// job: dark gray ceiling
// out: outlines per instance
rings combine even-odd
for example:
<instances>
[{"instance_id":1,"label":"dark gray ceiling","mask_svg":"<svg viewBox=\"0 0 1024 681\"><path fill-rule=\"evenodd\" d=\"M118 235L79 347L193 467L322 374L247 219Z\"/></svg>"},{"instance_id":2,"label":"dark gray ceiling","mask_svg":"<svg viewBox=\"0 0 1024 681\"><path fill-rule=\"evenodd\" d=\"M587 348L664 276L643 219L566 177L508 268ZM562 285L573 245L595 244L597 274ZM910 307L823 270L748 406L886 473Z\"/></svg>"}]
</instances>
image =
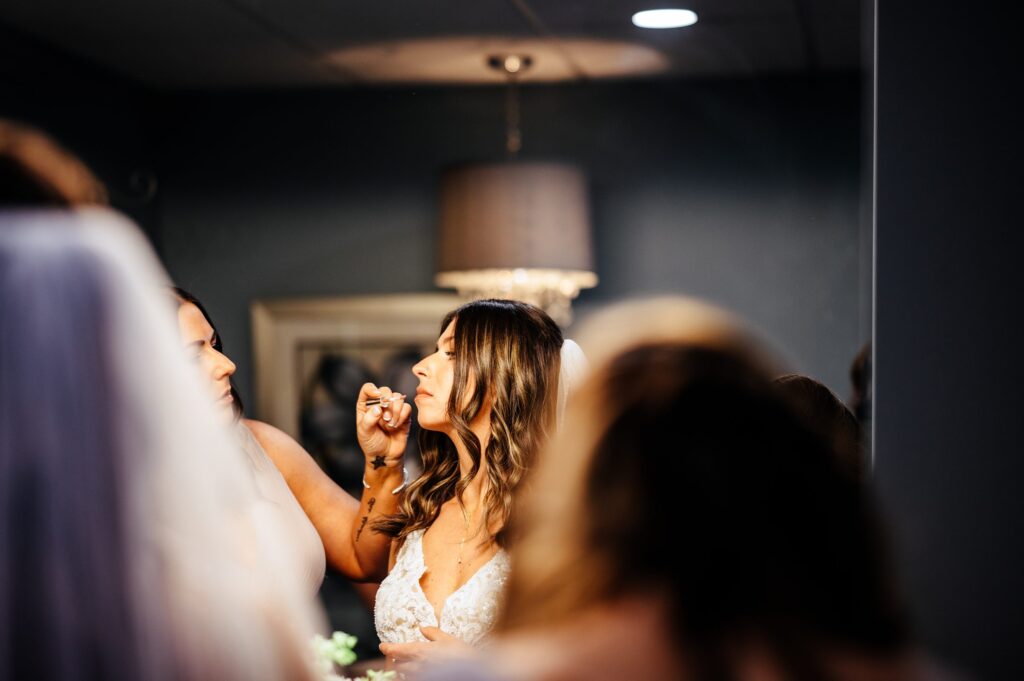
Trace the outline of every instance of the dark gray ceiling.
<instances>
[{"instance_id":1,"label":"dark gray ceiling","mask_svg":"<svg viewBox=\"0 0 1024 681\"><path fill-rule=\"evenodd\" d=\"M412 40L481 37L480 49L487 50L487 39L541 41L566 62L576 61L573 77L597 77L588 71L588 54L575 51L574 41L583 38L638 45L661 54L666 74L687 77L726 77L856 70L861 66L861 0L695 0L684 2L613 0L465 0L442 2L423 0L382 0L359 3L342 0L95 0L87 3L64 0L24 0L0 4L0 23L147 85L162 89L331 86L373 83L377 76L334 57L339 51L383 43L379 59L386 59L392 44ZM685 7L696 11L701 20L693 27L660 31L637 29L629 22L633 12L659 6Z\"/></svg>"}]
</instances>

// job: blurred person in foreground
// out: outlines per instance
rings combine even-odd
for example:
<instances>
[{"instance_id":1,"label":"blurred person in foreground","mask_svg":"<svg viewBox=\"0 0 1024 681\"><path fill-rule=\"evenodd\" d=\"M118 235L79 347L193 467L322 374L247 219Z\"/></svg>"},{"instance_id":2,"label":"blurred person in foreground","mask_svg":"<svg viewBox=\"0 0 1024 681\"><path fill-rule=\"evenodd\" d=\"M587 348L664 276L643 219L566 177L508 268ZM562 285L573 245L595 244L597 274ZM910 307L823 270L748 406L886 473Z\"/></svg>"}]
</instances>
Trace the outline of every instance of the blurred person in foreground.
<instances>
[{"instance_id":1,"label":"blurred person in foreground","mask_svg":"<svg viewBox=\"0 0 1024 681\"><path fill-rule=\"evenodd\" d=\"M201 380L181 351L163 272L140 234L126 221L103 210L0 212L0 679L242 681L313 678L306 660L309 638L321 619L301 584L300 572L266 503L260 499L242 456L204 398Z\"/></svg>"},{"instance_id":2,"label":"blurred person in foreground","mask_svg":"<svg viewBox=\"0 0 1024 681\"><path fill-rule=\"evenodd\" d=\"M581 331L581 343L594 364L590 377L570 398L565 426L543 454L522 500L511 549L512 567L497 640L486 656L424 671L422 680L533 679L867 680L908 678L911 673L905 616L894 589L875 510L862 485L844 473L817 434L809 430L772 385L766 353L722 313L690 301L670 299L613 307Z\"/></svg>"},{"instance_id":3,"label":"blurred person in foreground","mask_svg":"<svg viewBox=\"0 0 1024 681\"><path fill-rule=\"evenodd\" d=\"M107 193L103 185L83 163L43 133L29 126L0 118L0 208L48 207L61 208L90 205L98 206L107 205Z\"/></svg>"}]
</instances>

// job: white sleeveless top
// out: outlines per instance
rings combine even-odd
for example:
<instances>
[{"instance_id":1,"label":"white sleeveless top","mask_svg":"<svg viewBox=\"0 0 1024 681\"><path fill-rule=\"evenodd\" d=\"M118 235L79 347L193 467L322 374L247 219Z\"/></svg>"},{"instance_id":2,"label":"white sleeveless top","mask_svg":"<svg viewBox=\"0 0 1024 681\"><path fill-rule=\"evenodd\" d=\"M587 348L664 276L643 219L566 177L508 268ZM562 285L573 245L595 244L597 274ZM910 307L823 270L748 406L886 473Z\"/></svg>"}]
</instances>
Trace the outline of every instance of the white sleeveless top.
<instances>
[{"instance_id":1,"label":"white sleeveless top","mask_svg":"<svg viewBox=\"0 0 1024 681\"><path fill-rule=\"evenodd\" d=\"M243 422L239 420L236 430L241 445L247 456L260 500L269 511L269 517L280 523L283 534L291 543L287 548L296 561L308 591L313 597L317 594L325 575L325 550L318 533L292 493L283 477L250 430Z\"/></svg>"},{"instance_id":2,"label":"white sleeveless top","mask_svg":"<svg viewBox=\"0 0 1024 681\"><path fill-rule=\"evenodd\" d=\"M502 548L460 587L445 600L442 606L440 623L420 584L420 580L427 569L424 560L422 545L423 529L409 534L398 553L394 567L380 585L375 601L375 623L379 640L387 643L422 642L427 640L420 631L422 626L436 627L466 643L477 644L493 629L510 565L508 555Z\"/></svg>"}]
</instances>

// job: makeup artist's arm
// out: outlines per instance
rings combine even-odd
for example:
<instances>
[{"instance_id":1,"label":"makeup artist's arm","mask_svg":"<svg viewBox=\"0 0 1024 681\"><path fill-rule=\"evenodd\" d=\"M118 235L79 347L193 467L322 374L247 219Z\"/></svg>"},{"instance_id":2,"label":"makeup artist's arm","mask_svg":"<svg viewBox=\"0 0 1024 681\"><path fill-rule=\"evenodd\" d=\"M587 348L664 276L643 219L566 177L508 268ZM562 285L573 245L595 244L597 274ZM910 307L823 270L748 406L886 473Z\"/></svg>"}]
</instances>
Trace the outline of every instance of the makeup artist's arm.
<instances>
[{"instance_id":1,"label":"makeup artist's arm","mask_svg":"<svg viewBox=\"0 0 1024 681\"><path fill-rule=\"evenodd\" d=\"M360 392L357 411L357 426L359 441L366 457L365 480L370 486L358 501L343 490L326 475L307 452L292 438L273 426L256 421L245 421L281 473L323 541L327 558L332 566L353 581L378 581L386 576L391 538L373 531L370 526L377 518L396 512L400 496L391 492L403 483L402 459L408 434L411 408L402 397L392 401L387 409L382 411L379 406L364 407L365 399L392 396L389 389L366 384ZM392 427L383 420L386 414L397 427Z\"/></svg>"}]
</instances>

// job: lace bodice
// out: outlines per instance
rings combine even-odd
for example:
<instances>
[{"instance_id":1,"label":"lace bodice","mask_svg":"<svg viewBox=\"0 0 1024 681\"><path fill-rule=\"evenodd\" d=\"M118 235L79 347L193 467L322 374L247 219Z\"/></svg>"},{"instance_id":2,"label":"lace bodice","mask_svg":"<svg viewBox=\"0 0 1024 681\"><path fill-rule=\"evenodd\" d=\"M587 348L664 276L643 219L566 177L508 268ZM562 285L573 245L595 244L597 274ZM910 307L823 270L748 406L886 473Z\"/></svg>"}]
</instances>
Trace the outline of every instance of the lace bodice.
<instances>
[{"instance_id":1,"label":"lace bodice","mask_svg":"<svg viewBox=\"0 0 1024 681\"><path fill-rule=\"evenodd\" d=\"M378 636L382 642L397 643L427 640L420 631L420 626L433 626L467 643L475 644L485 637L494 625L503 588L509 572L509 559L507 553L501 549L464 584L447 598L442 606L440 623L420 584L420 580L427 569L424 559L422 545L423 529L409 534L398 553L394 567L381 584L377 594L375 606L375 622Z\"/></svg>"}]
</instances>

